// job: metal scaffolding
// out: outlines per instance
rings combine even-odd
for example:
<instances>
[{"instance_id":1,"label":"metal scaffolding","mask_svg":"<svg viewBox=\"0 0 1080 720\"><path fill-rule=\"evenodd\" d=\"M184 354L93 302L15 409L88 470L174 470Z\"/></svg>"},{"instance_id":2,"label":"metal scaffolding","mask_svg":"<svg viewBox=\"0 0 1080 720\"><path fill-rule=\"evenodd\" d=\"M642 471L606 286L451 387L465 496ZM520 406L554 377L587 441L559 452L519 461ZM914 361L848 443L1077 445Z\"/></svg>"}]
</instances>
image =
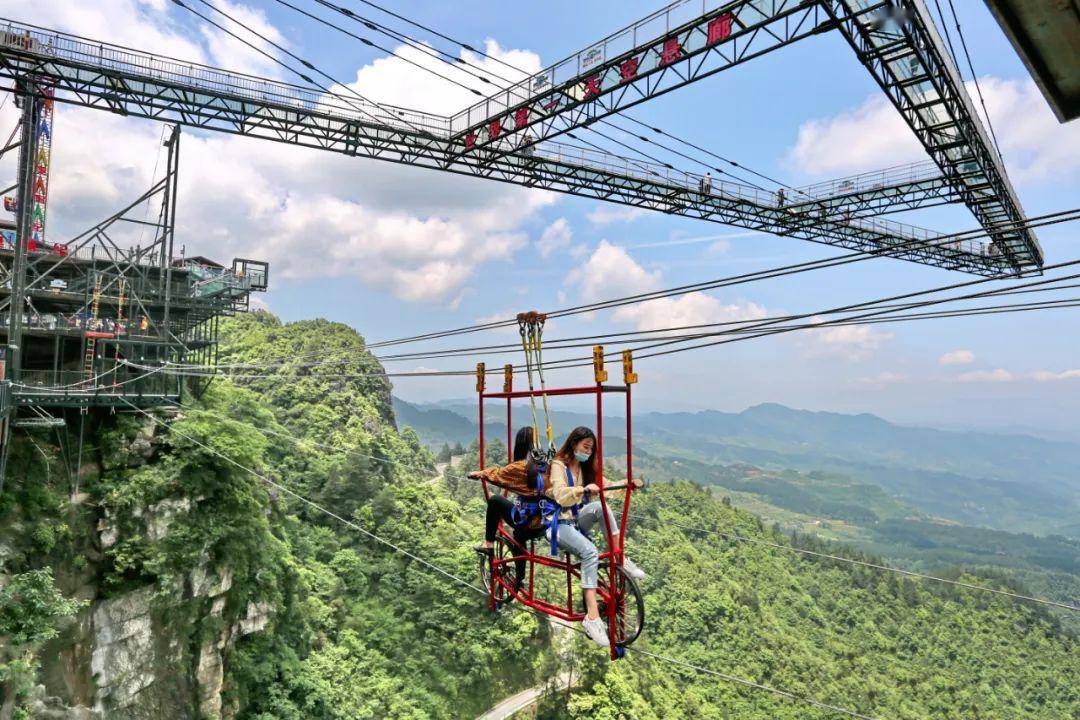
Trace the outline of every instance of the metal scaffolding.
<instances>
[{"instance_id":1,"label":"metal scaffolding","mask_svg":"<svg viewBox=\"0 0 1080 720\"><path fill-rule=\"evenodd\" d=\"M0 478L11 427L39 428L63 425L63 417L50 415L49 409L80 408L127 405L150 406L181 399L185 388L183 378L163 371L171 362L212 367L216 359L219 318L248 309L250 293L267 289L268 263L236 258L229 268L203 258L178 258L173 254L181 130L175 125L165 141L167 156L164 176L124 208L65 243L45 242L41 233L31 236L29 220L33 197L29 157L34 159L42 92L23 86L20 100L23 126L16 207L18 223L11 223L0 250L0 343L7 351L0 377ZM118 239L126 226L138 227L147 244L127 244ZM198 394L209 380L192 378L189 386ZM150 220L149 209L156 204L158 215Z\"/></svg>"}]
</instances>

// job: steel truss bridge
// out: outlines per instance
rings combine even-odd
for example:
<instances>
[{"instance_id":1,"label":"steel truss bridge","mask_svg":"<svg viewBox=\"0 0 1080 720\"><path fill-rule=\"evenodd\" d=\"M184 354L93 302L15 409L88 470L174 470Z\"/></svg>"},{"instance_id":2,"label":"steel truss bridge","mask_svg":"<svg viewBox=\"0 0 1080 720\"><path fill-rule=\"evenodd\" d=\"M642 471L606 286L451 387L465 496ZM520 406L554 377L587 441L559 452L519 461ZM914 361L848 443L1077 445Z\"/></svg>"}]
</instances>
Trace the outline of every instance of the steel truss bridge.
<instances>
[{"instance_id":1,"label":"steel truss bridge","mask_svg":"<svg viewBox=\"0 0 1080 720\"><path fill-rule=\"evenodd\" d=\"M118 113L484 178L625 204L988 276L1005 275L1041 267L1044 256L1011 185L922 0L680 0L576 54L450 117L372 103L359 98L207 67L29 25L0 20L0 75L28 88L48 83L59 101ZM804 38L828 32L840 32L928 151L929 162L776 193L737 183L712 181L666 166L559 143L556 137ZM990 241L962 241L920 228L880 218L883 214L944 203L962 203L970 209Z\"/></svg>"}]
</instances>

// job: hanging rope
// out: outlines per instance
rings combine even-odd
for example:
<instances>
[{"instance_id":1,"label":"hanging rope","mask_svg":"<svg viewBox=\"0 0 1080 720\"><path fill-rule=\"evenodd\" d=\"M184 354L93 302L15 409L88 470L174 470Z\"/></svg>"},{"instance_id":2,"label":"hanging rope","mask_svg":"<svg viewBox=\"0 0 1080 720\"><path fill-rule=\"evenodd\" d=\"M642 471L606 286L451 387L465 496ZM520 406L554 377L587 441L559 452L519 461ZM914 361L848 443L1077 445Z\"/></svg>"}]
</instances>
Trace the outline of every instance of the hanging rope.
<instances>
[{"instance_id":1,"label":"hanging rope","mask_svg":"<svg viewBox=\"0 0 1080 720\"><path fill-rule=\"evenodd\" d=\"M541 388L543 392L542 399L546 432L548 458L553 458L555 453L553 427L550 417L550 413L543 368L542 349L542 334L546 318L546 314L538 314L534 327L534 346L537 370Z\"/></svg>"},{"instance_id":2,"label":"hanging rope","mask_svg":"<svg viewBox=\"0 0 1080 720\"><path fill-rule=\"evenodd\" d=\"M539 439L539 427L537 411L534 394L533 367L531 348L531 324L529 320L529 313L519 313L517 319L525 361L528 386L530 393L529 398L532 417L533 435L534 439Z\"/></svg>"}]
</instances>

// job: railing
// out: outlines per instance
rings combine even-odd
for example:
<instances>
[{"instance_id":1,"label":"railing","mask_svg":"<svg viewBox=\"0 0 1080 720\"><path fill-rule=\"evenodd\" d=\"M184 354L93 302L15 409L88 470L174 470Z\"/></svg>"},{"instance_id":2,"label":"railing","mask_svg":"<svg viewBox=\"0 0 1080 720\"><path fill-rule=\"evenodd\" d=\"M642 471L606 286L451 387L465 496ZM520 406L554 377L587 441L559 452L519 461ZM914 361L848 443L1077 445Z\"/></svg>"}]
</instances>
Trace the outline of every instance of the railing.
<instances>
[{"instance_id":1,"label":"railing","mask_svg":"<svg viewBox=\"0 0 1080 720\"><path fill-rule=\"evenodd\" d=\"M251 291L253 277L245 274L236 274L232 270L212 268L196 265L184 266L190 270L194 281L191 287L191 294L195 297L204 297L227 292L231 295L241 295Z\"/></svg>"},{"instance_id":2,"label":"railing","mask_svg":"<svg viewBox=\"0 0 1080 720\"><path fill-rule=\"evenodd\" d=\"M56 313L34 313L30 312L23 315L23 328L50 331L95 332L110 333L117 339L155 339L159 337L160 322L154 323L142 316L120 321L109 318L92 319L87 313L72 314ZM177 334L183 333L187 326L178 322L169 322L173 332ZM9 320L8 314L1 314L0 319L0 331L6 331Z\"/></svg>"},{"instance_id":3,"label":"railing","mask_svg":"<svg viewBox=\"0 0 1080 720\"><path fill-rule=\"evenodd\" d=\"M223 94L271 106L278 111L312 112L337 115L343 118L413 130L422 129L437 135L448 136L449 120L441 116L375 103L352 96L325 92L287 83L228 71L204 65L146 53L121 46L96 41L0 18L0 44L28 55L71 62L115 75L134 76L189 91L212 93L201 101L209 103Z\"/></svg>"},{"instance_id":4,"label":"railing","mask_svg":"<svg viewBox=\"0 0 1080 720\"><path fill-rule=\"evenodd\" d=\"M941 171L933 161L922 161L915 163L907 164L825 181L797 188L790 195L791 203L796 204L808 199L815 199L864 192L904 184L914 183L942 178ZM970 163L969 171L978 171L977 165Z\"/></svg>"},{"instance_id":5,"label":"railing","mask_svg":"<svg viewBox=\"0 0 1080 720\"><path fill-rule=\"evenodd\" d=\"M71 247L72 244L50 243L50 247L33 249L27 249L28 257L34 261L40 261L42 267L50 264L49 258L56 262L62 261L66 258L88 261L129 263L145 267L158 267L158 259L147 254L144 248L117 249L97 243L76 249ZM15 250L9 241L0 237L0 251L11 253Z\"/></svg>"},{"instance_id":6,"label":"railing","mask_svg":"<svg viewBox=\"0 0 1080 720\"><path fill-rule=\"evenodd\" d=\"M539 94L546 92L586 73L590 68L603 65L607 60L621 56L644 43L657 39L713 10L717 10L731 4L731 0L678 0L646 17L606 37L584 49L480 101L450 118L450 132L455 135L475 126L492 117L499 115ZM774 7L777 0L756 0L748 6Z\"/></svg>"},{"instance_id":7,"label":"railing","mask_svg":"<svg viewBox=\"0 0 1080 720\"><path fill-rule=\"evenodd\" d=\"M5 418L8 410L12 407L12 391L11 382L8 380L0 380L0 420Z\"/></svg>"},{"instance_id":8,"label":"railing","mask_svg":"<svg viewBox=\"0 0 1080 720\"><path fill-rule=\"evenodd\" d=\"M124 395L131 396L147 394L158 395L176 395L179 391L180 378L139 370L134 370L125 366L116 366L104 372L97 372L89 378L85 372L77 370L21 370L13 386L17 394L37 393L60 396L95 395Z\"/></svg>"},{"instance_id":9,"label":"railing","mask_svg":"<svg viewBox=\"0 0 1080 720\"><path fill-rule=\"evenodd\" d=\"M946 250L972 255L988 256L989 245L977 241L942 240L940 233L914 226L878 218L847 219L824 210L798 211L787 207L793 203L792 196L765 191L745 185L711 179L705 183L705 175L671 169L660 165L556 143L549 142L537 147L534 157L559 163L597 169L649 181L660 181L679 186L688 191L749 202L762 208L836 222L854 231L867 231L883 236L894 245L905 245L914 250L916 244L940 247ZM523 163L528 158L519 156Z\"/></svg>"},{"instance_id":10,"label":"railing","mask_svg":"<svg viewBox=\"0 0 1080 720\"><path fill-rule=\"evenodd\" d=\"M962 112L974 127L978 141L985 149L990 164L1000 179L1009 201L1018 211L1022 212L1020 203L1005 171L1004 164L997 155L990 137L968 93L960 72L940 35L929 10L922 0L911 0L921 25L925 27L927 39L940 59L942 67L962 107ZM917 56L910 56L906 62L902 61L890 63L890 67L899 77L909 80L930 72L933 68L927 68ZM946 108L948 99L940 96L930 81L926 80L909 88L910 94L918 96L922 101L937 100ZM864 10L874 5L876 0L855 0L851 3L856 10ZM873 41L878 46L890 43L889 37L882 36ZM1026 235L1037 246L1033 233L1027 230ZM950 157L954 157L954 153L947 153ZM963 154L961 150L955 154Z\"/></svg>"},{"instance_id":11,"label":"railing","mask_svg":"<svg viewBox=\"0 0 1080 720\"><path fill-rule=\"evenodd\" d=\"M549 141L536 146L533 157L560 163L594 169L649 181L660 180L694 190L701 189L705 175L666 167L662 164L638 160L600 151ZM709 183L714 194L740 198L764 205L775 204L775 194L746 185L710 177Z\"/></svg>"}]
</instances>

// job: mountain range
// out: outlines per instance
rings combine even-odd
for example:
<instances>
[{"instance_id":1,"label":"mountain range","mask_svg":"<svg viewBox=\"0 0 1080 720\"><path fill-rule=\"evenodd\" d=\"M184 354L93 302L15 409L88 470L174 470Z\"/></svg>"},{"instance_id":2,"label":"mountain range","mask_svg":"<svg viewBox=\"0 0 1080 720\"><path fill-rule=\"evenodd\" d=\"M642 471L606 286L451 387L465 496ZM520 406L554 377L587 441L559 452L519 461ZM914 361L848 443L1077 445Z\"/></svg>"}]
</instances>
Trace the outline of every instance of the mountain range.
<instances>
[{"instance_id":1,"label":"mountain range","mask_svg":"<svg viewBox=\"0 0 1080 720\"><path fill-rule=\"evenodd\" d=\"M748 463L764 468L840 473L880 487L896 499L929 515L976 526L1042 535L1061 534L1076 537L1080 531L1080 443L1044 439L1029 435L976 431L956 431L898 425L868 413L854 415L800 410L769 402L735 413L712 411L672 413L649 412L634 416L635 454L647 454L657 458L689 460L707 464ZM477 436L477 408L464 402L416 404L393 399L397 422L415 428L425 442L435 445L473 442ZM595 414L560 411L552 414L557 435L578 424L595 426ZM505 411L484 424L489 437L506 438ZM605 415L604 424L614 435L625 435L625 418ZM526 405L514 408L513 421L515 428L532 421ZM609 455L624 445L609 443Z\"/></svg>"}]
</instances>

